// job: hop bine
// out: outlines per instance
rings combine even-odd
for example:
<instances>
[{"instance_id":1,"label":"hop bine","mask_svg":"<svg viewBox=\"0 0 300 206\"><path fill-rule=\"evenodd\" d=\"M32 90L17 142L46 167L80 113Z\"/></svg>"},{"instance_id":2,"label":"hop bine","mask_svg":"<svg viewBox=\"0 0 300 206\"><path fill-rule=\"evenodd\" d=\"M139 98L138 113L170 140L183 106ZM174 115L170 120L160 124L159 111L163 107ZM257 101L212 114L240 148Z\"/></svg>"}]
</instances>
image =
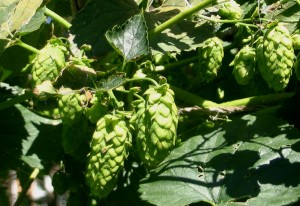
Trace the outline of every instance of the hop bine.
<instances>
[{"instance_id":1,"label":"hop bine","mask_svg":"<svg viewBox=\"0 0 300 206\"><path fill-rule=\"evenodd\" d=\"M258 67L261 74L263 78L271 88L272 88L276 91L282 91L288 84L292 71L293 63L295 56L293 48L293 42L288 30L281 24L272 27L267 30L263 37L258 40L256 49L257 53L257 57Z\"/></svg>"},{"instance_id":2,"label":"hop bine","mask_svg":"<svg viewBox=\"0 0 300 206\"><path fill-rule=\"evenodd\" d=\"M145 93L146 97L146 101L141 101L137 106L137 112L134 118L132 118L136 132L136 138L137 147L140 157L143 162L147 167L152 168L159 164L170 152L174 148L176 140L176 133L178 121L177 108L173 99L174 94L167 84L164 84L160 86L151 86Z\"/></svg>"},{"instance_id":3,"label":"hop bine","mask_svg":"<svg viewBox=\"0 0 300 206\"><path fill-rule=\"evenodd\" d=\"M97 197L101 198L105 197L112 191L116 184L118 176L123 167L127 154L129 142L131 142L131 136L127 127L126 122L119 117L108 114L103 117L97 122L97 126L92 138L91 145L91 150L88 159L86 177L86 181L90 188L92 194Z\"/></svg>"}]
</instances>

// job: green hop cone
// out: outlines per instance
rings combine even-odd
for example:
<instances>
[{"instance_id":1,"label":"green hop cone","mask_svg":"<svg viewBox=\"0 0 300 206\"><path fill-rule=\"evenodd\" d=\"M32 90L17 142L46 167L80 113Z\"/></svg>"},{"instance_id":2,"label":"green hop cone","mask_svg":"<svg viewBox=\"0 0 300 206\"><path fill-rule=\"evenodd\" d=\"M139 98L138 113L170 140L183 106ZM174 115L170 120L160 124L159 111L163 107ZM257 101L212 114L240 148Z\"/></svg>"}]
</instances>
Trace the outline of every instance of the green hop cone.
<instances>
[{"instance_id":1,"label":"green hop cone","mask_svg":"<svg viewBox=\"0 0 300 206\"><path fill-rule=\"evenodd\" d=\"M254 76L255 72L256 60L256 50L253 48L248 46L248 45L244 47L237 53L237 54L234 59L230 64L230 66L233 66L233 73L237 82L242 85L247 85Z\"/></svg>"},{"instance_id":2,"label":"green hop cone","mask_svg":"<svg viewBox=\"0 0 300 206\"><path fill-rule=\"evenodd\" d=\"M177 108L173 99L174 94L167 84L164 84L160 86L152 86L145 92L146 96L146 100L139 103L137 107L138 111L132 121L136 130L137 140L136 138L137 148L141 159L147 167L152 168L159 164L170 152L174 147L176 143L176 133L178 121Z\"/></svg>"},{"instance_id":3,"label":"green hop cone","mask_svg":"<svg viewBox=\"0 0 300 206\"><path fill-rule=\"evenodd\" d=\"M51 41L42 49L39 52L36 56L33 61L32 68L32 77L33 83L34 85L38 85L47 80L52 81L54 81L58 76L63 67L66 65L64 51L65 51L65 47L61 45L60 41L57 39Z\"/></svg>"},{"instance_id":4,"label":"green hop cone","mask_svg":"<svg viewBox=\"0 0 300 206\"><path fill-rule=\"evenodd\" d=\"M288 30L281 24L272 27L267 30L263 38L260 38L257 42L257 47L256 47L258 67L262 77L266 81L270 88L272 88L276 91L281 91L287 86L292 72L293 62L295 57L294 53L292 40Z\"/></svg>"},{"instance_id":5,"label":"green hop cone","mask_svg":"<svg viewBox=\"0 0 300 206\"><path fill-rule=\"evenodd\" d=\"M85 105L86 97L77 93L70 91L70 92L61 96L58 102L59 106L59 110L62 120L63 124L70 125L77 121L78 118L82 115L83 111L83 106Z\"/></svg>"},{"instance_id":6,"label":"green hop cone","mask_svg":"<svg viewBox=\"0 0 300 206\"><path fill-rule=\"evenodd\" d=\"M131 141L131 136L128 129L125 121L118 117L108 114L103 117L97 122L97 126L92 138L91 145L91 150L88 159L86 177L86 181L93 195L101 198L105 197L112 191L116 184L118 176L124 165L124 161L127 156L128 146Z\"/></svg>"},{"instance_id":7,"label":"green hop cone","mask_svg":"<svg viewBox=\"0 0 300 206\"><path fill-rule=\"evenodd\" d=\"M300 53L298 53L296 61L294 67L296 75L298 80L300 81Z\"/></svg>"},{"instance_id":8,"label":"green hop cone","mask_svg":"<svg viewBox=\"0 0 300 206\"><path fill-rule=\"evenodd\" d=\"M292 35L293 47L295 50L300 50L300 30L298 30Z\"/></svg>"},{"instance_id":9,"label":"green hop cone","mask_svg":"<svg viewBox=\"0 0 300 206\"><path fill-rule=\"evenodd\" d=\"M215 37L207 39L204 43L202 47L200 48L198 53L199 61L199 73L200 79L204 82L209 82L213 80L217 75L218 71L221 66L223 57L224 57L223 44L222 40L216 37Z\"/></svg>"},{"instance_id":10,"label":"green hop cone","mask_svg":"<svg viewBox=\"0 0 300 206\"><path fill-rule=\"evenodd\" d=\"M243 12L243 11L238 3L235 2L237 1L231 0L222 4L220 9L218 11L218 15L222 17L223 18L231 20L238 20L242 18Z\"/></svg>"}]
</instances>

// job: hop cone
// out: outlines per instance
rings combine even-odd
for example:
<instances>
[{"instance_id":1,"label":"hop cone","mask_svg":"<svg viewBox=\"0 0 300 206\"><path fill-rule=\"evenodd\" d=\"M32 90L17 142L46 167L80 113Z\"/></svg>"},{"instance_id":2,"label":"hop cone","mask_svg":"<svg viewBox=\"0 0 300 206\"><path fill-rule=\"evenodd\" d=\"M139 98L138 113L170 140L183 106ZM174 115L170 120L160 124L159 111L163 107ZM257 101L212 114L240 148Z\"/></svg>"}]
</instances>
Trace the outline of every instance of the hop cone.
<instances>
[{"instance_id":1,"label":"hop cone","mask_svg":"<svg viewBox=\"0 0 300 206\"><path fill-rule=\"evenodd\" d=\"M300 53L298 53L296 61L294 66L296 75L298 80L300 81Z\"/></svg>"},{"instance_id":2,"label":"hop cone","mask_svg":"<svg viewBox=\"0 0 300 206\"><path fill-rule=\"evenodd\" d=\"M62 68L65 66L65 59L64 52L62 48L62 46L58 46L58 45L53 43L49 43L42 49L41 49L33 61L32 70L32 78L34 85L38 85L47 80L52 81L54 81L57 77Z\"/></svg>"},{"instance_id":3,"label":"hop cone","mask_svg":"<svg viewBox=\"0 0 300 206\"><path fill-rule=\"evenodd\" d=\"M263 78L268 84L272 88L276 91L280 91L284 89L287 85L292 72L293 63L294 57L294 53L292 40L290 35L287 29L283 25L279 24L275 26L268 29L263 38L260 39L257 43L257 60L259 69L261 74Z\"/></svg>"},{"instance_id":4,"label":"hop cone","mask_svg":"<svg viewBox=\"0 0 300 206\"><path fill-rule=\"evenodd\" d=\"M241 19L243 14L243 10L241 9L240 5L233 0L230 0L230 1L223 4L222 5L220 9L218 10L218 14L222 17L231 20L237 20Z\"/></svg>"},{"instance_id":5,"label":"hop cone","mask_svg":"<svg viewBox=\"0 0 300 206\"><path fill-rule=\"evenodd\" d=\"M175 104L173 96L174 94L167 84L162 85L157 87L151 87L144 93L147 95L146 100L141 102L138 106L138 112L133 120L135 124L135 128L137 132L137 148L141 158L145 165L149 167L154 167L162 161L170 152L175 145L176 139L176 133L178 121L177 108Z\"/></svg>"},{"instance_id":6,"label":"hop cone","mask_svg":"<svg viewBox=\"0 0 300 206\"><path fill-rule=\"evenodd\" d=\"M131 137L128 129L125 122L118 117L108 114L107 114L97 122L97 126L92 138L91 146L91 150L88 159L87 169L86 176L86 181L90 188L92 194L100 198L106 197L112 190L115 187L118 176L123 167L125 158L127 157L127 147Z\"/></svg>"},{"instance_id":7,"label":"hop cone","mask_svg":"<svg viewBox=\"0 0 300 206\"><path fill-rule=\"evenodd\" d=\"M233 71L233 73L237 82L242 85L247 85L252 78L253 78L255 73L256 55L255 49L247 45L241 49L230 64L230 66L234 66Z\"/></svg>"},{"instance_id":8,"label":"hop cone","mask_svg":"<svg viewBox=\"0 0 300 206\"><path fill-rule=\"evenodd\" d=\"M212 37L214 38L207 39L204 43L203 48L202 46L199 50L198 58L199 56L199 71L200 79L205 82L209 82L213 80L217 75L217 73L221 65L224 54L223 47L223 41L216 37Z\"/></svg>"},{"instance_id":9,"label":"hop cone","mask_svg":"<svg viewBox=\"0 0 300 206\"><path fill-rule=\"evenodd\" d=\"M300 48L300 30L296 30L298 31L292 35L293 47L295 50L299 50Z\"/></svg>"},{"instance_id":10,"label":"hop cone","mask_svg":"<svg viewBox=\"0 0 300 206\"><path fill-rule=\"evenodd\" d=\"M81 95L77 93L72 92L61 96L61 97L58 102L59 106L59 110L63 123L67 125L70 125L77 121L78 117L82 114L83 110L83 106L85 103L86 98L85 97L84 95Z\"/></svg>"}]
</instances>

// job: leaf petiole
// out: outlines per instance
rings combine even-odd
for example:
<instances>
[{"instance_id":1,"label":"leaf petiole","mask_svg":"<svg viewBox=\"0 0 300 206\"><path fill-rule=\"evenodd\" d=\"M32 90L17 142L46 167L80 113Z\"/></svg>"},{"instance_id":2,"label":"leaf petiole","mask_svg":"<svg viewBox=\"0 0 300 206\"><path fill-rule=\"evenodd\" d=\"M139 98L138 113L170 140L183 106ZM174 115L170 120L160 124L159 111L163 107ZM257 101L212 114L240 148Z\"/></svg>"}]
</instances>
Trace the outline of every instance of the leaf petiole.
<instances>
[{"instance_id":1,"label":"leaf petiole","mask_svg":"<svg viewBox=\"0 0 300 206\"><path fill-rule=\"evenodd\" d=\"M154 79L145 77L142 77L138 78L134 78L126 80L125 84L126 83L137 81L148 81L155 85L155 86L159 86L159 85Z\"/></svg>"}]
</instances>

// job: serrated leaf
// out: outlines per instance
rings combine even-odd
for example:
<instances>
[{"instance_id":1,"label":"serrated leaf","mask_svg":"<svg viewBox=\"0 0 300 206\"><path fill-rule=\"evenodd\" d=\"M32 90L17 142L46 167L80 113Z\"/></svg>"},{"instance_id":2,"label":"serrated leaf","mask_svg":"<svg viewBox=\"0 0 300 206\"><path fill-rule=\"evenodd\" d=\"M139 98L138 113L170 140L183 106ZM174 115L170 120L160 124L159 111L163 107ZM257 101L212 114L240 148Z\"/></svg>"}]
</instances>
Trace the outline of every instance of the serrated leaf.
<instances>
[{"instance_id":1,"label":"serrated leaf","mask_svg":"<svg viewBox=\"0 0 300 206\"><path fill-rule=\"evenodd\" d=\"M43 160L43 163L57 159L61 152L60 140L61 126L61 120L56 120L48 119L37 115L23 106L19 105L15 105L15 106L1 111L0 134L0 150L5 152L0 154L0 171L4 168L13 168L18 165L20 160L32 160L31 164L38 165L39 160ZM35 157L31 155L35 155L38 157L33 159L29 157ZM24 156L28 157L24 159Z\"/></svg>"},{"instance_id":2,"label":"serrated leaf","mask_svg":"<svg viewBox=\"0 0 300 206\"><path fill-rule=\"evenodd\" d=\"M7 17L1 17L0 22L4 22L1 25L0 31L1 35L0 38L6 38L9 33L13 33L19 29L23 26L27 24L35 13L37 9L41 4L43 0L14 0L12 1L4 1L0 3L1 11L5 13ZM2 31L7 31L3 33L2 32Z\"/></svg>"},{"instance_id":3,"label":"serrated leaf","mask_svg":"<svg viewBox=\"0 0 300 206\"><path fill-rule=\"evenodd\" d=\"M27 24L35 13L37 9L41 4L43 0L4 0L0 2L0 38L1 42L0 47L0 53L5 49L9 42L10 41L6 39L11 35L12 35L23 26Z\"/></svg>"},{"instance_id":4,"label":"serrated leaf","mask_svg":"<svg viewBox=\"0 0 300 206\"><path fill-rule=\"evenodd\" d=\"M116 26L110 30L106 32L105 36L110 44L123 56L126 62L138 59L138 58L149 53L148 38L147 28L146 23L144 19L143 13L142 12L127 20L122 26Z\"/></svg>"},{"instance_id":5,"label":"serrated leaf","mask_svg":"<svg viewBox=\"0 0 300 206\"><path fill-rule=\"evenodd\" d=\"M150 176L142 181L140 186L141 198L153 204L166 206L187 205L191 203L204 201L216 205L237 205L241 203L245 205L287 205L297 201L299 197L300 185L300 153L293 150L291 146L300 140L300 133L290 125L283 121L272 116L257 116L247 115L225 124L204 135L195 136L184 142L182 146L172 151L170 155L157 169L153 170Z\"/></svg>"},{"instance_id":6,"label":"serrated leaf","mask_svg":"<svg viewBox=\"0 0 300 206\"><path fill-rule=\"evenodd\" d=\"M82 11L77 14L72 22L72 27L70 28L70 32L75 35L74 42L80 46L84 44L92 45L92 51L91 51L93 55L99 55L106 51L110 48L106 40L104 35L107 30L118 24L122 24L129 18L139 12L139 8L133 0L125 0L121 1L117 0L104 0L100 1L92 1L88 4L85 7Z\"/></svg>"},{"instance_id":7,"label":"serrated leaf","mask_svg":"<svg viewBox=\"0 0 300 206\"><path fill-rule=\"evenodd\" d=\"M101 85L100 86L97 90L101 91L105 91L109 90L114 89L120 86L126 82L126 78L123 77L123 75L115 75L111 76L105 81L100 82Z\"/></svg>"},{"instance_id":8,"label":"serrated leaf","mask_svg":"<svg viewBox=\"0 0 300 206\"><path fill-rule=\"evenodd\" d=\"M32 154L34 155L26 156L22 155L21 158L22 162L23 161L31 167L33 168L44 169L43 165L41 164L41 160L39 158L36 154Z\"/></svg>"},{"instance_id":9,"label":"serrated leaf","mask_svg":"<svg viewBox=\"0 0 300 206\"><path fill-rule=\"evenodd\" d=\"M23 36L40 28L41 25L46 22L46 16L44 14L44 8L40 9L37 10L37 11L27 24L25 24L17 31L18 35Z\"/></svg>"}]
</instances>

